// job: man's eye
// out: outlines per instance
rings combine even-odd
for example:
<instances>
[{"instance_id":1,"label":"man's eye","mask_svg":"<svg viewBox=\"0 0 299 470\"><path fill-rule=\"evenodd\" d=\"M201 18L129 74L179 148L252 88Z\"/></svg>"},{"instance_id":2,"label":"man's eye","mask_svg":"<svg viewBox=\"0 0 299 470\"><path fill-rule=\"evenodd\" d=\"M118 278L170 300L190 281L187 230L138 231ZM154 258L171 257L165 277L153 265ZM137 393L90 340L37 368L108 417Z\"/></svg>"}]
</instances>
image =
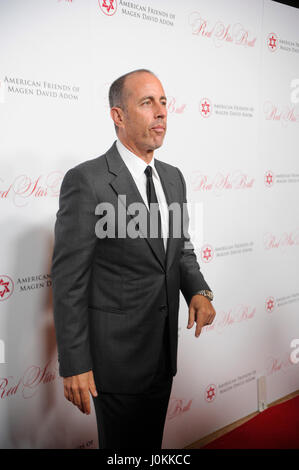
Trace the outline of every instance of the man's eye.
<instances>
[{"instance_id":1,"label":"man's eye","mask_svg":"<svg viewBox=\"0 0 299 470\"><path fill-rule=\"evenodd\" d=\"M152 102L149 100L147 100L142 103L144 104L149 104Z\"/></svg>"}]
</instances>

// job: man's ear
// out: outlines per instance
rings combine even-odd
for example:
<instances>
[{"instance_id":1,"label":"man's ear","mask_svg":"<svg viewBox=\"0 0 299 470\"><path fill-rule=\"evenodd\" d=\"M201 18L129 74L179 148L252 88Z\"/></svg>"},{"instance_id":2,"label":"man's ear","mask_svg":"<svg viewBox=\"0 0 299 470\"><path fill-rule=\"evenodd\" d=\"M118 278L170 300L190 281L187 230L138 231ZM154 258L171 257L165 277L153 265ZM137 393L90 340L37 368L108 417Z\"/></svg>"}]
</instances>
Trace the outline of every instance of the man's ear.
<instances>
[{"instance_id":1,"label":"man's ear","mask_svg":"<svg viewBox=\"0 0 299 470\"><path fill-rule=\"evenodd\" d=\"M124 127L124 115L123 110L119 107L112 107L110 111L111 118L112 118L116 126L120 128Z\"/></svg>"}]
</instances>

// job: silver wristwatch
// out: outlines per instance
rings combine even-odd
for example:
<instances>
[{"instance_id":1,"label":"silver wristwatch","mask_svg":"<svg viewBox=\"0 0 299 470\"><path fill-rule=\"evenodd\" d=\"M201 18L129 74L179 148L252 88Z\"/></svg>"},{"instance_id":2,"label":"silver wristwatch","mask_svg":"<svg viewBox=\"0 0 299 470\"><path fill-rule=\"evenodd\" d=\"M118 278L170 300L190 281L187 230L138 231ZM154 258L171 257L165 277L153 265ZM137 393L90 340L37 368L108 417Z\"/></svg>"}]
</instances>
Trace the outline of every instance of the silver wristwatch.
<instances>
[{"instance_id":1,"label":"silver wristwatch","mask_svg":"<svg viewBox=\"0 0 299 470\"><path fill-rule=\"evenodd\" d=\"M211 301L213 300L214 296L212 292L213 291L207 290L202 290L197 292L193 295L199 294L202 295L206 297Z\"/></svg>"}]
</instances>

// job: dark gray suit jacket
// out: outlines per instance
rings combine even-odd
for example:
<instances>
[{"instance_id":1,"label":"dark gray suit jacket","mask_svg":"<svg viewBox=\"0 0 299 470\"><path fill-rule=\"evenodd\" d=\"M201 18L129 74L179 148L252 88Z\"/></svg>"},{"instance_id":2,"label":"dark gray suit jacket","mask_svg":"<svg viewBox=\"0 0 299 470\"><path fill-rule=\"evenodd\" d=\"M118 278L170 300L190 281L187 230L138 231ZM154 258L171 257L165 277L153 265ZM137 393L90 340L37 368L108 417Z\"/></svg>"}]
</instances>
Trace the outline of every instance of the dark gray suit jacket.
<instances>
[{"instance_id":1,"label":"dark gray suit jacket","mask_svg":"<svg viewBox=\"0 0 299 470\"><path fill-rule=\"evenodd\" d=\"M118 212L118 195L126 195L127 206L133 202L144 202L130 173L119 154L115 142L106 154L78 165L67 172L61 185L60 202L55 228L55 242L52 267L54 317L58 350L59 374L64 377L79 374L92 369L99 392L132 393L141 393L148 387L156 371L163 338L163 328L168 316L172 375L176 374L177 360L179 294L180 289L189 305L193 294L202 289L210 289L200 270L192 245L185 247L190 235L183 237L183 224L188 235L188 217L182 217L182 235L179 239L172 236L172 212L169 211L170 219L169 236L165 263L156 238L98 238L94 230L99 217L95 212L97 204L105 201L114 205L116 216ZM181 208L186 200L186 185L180 169L155 159L156 168L159 174L168 204L178 202ZM126 213L126 222L132 221L132 215Z\"/></svg>"}]
</instances>

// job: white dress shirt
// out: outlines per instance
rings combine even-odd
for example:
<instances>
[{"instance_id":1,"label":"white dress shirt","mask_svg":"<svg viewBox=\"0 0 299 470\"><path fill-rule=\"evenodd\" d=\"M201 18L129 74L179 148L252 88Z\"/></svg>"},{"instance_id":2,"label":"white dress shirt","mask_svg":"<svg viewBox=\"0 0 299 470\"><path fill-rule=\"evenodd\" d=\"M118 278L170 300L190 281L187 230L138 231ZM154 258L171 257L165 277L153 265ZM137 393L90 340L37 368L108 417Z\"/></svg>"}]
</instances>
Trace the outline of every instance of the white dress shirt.
<instances>
[{"instance_id":1,"label":"white dress shirt","mask_svg":"<svg viewBox=\"0 0 299 470\"><path fill-rule=\"evenodd\" d=\"M116 144L119 153L124 162L131 174L143 200L147 207L149 209L146 188L147 178L144 172L147 166L147 163L124 146L118 138ZM154 156L149 164L152 168L153 181L161 214L161 224L162 234L165 250L166 251L169 226L169 217L168 206L159 175L154 165Z\"/></svg>"}]
</instances>

